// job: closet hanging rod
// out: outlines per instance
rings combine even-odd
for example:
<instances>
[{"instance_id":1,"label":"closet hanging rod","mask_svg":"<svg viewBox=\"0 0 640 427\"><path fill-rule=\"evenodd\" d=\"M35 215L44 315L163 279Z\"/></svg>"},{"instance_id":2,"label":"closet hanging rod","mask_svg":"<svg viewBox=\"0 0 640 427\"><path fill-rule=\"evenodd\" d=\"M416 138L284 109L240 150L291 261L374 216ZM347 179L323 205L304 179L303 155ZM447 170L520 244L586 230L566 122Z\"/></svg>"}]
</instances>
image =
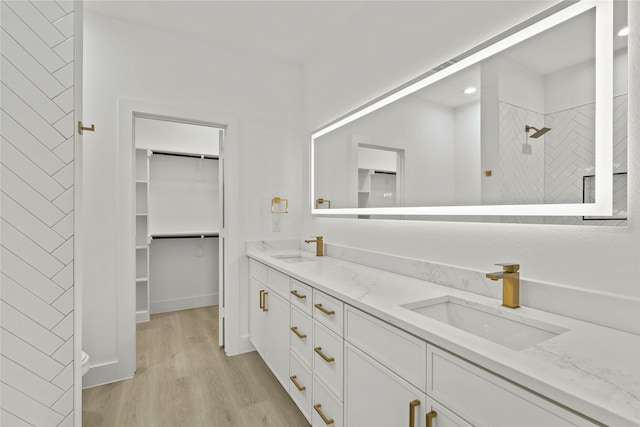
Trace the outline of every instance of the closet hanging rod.
<instances>
[{"instance_id":1,"label":"closet hanging rod","mask_svg":"<svg viewBox=\"0 0 640 427\"><path fill-rule=\"evenodd\" d=\"M206 159L219 160L219 156L215 155L202 155L187 153L182 153L165 151L161 151L151 150L153 155L154 154L172 156L192 158L202 158Z\"/></svg>"},{"instance_id":2,"label":"closet hanging rod","mask_svg":"<svg viewBox=\"0 0 640 427\"><path fill-rule=\"evenodd\" d=\"M219 237L219 233L195 233L193 234L165 234L151 235L151 239L174 239L195 238L210 238Z\"/></svg>"}]
</instances>

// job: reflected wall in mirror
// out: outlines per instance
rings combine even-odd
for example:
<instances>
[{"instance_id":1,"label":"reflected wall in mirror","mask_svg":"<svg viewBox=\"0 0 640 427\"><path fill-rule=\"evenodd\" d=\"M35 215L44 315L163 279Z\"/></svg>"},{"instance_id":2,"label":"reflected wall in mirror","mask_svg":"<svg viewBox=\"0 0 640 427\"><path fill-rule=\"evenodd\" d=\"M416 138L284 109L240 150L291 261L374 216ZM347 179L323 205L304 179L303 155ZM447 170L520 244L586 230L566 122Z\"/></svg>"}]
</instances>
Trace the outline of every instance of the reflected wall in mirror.
<instances>
[{"instance_id":1,"label":"reflected wall in mirror","mask_svg":"<svg viewBox=\"0 0 640 427\"><path fill-rule=\"evenodd\" d=\"M627 2L616 2L610 24L596 28L596 14L607 17L599 7L588 7L581 1L581 10L571 12L572 5L561 12L572 16L514 44L452 72L442 71L426 77L435 80L373 111L360 110L315 133L312 140L313 168L313 199L331 199L331 210L313 210L314 214L355 214L362 218L392 215L450 215L491 215L493 221L577 224L582 223L582 215L592 217L588 209L595 204L583 203L584 176L607 175L600 183L606 190L596 192L596 202L626 204L626 188L611 190L612 174L626 172L627 74L627 37L613 35L613 50L599 47L600 31L615 32L626 26ZM387 165L363 165L377 153L387 153ZM613 126L607 123L606 114L613 113ZM603 221L607 225L623 224L623 221ZM451 62L453 68L470 58L464 59ZM602 94L613 100L613 105L603 100ZM527 31L550 18L544 18ZM604 75L607 81L597 78Z\"/></svg>"}]
</instances>

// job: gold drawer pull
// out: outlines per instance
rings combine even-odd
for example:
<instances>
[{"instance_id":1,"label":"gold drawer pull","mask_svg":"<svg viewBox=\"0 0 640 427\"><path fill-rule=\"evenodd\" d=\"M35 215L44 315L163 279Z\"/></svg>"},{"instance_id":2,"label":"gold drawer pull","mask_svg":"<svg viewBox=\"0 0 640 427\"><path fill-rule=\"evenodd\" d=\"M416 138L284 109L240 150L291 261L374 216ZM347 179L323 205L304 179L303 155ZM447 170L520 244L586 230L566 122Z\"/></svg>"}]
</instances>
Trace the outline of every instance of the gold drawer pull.
<instances>
[{"instance_id":1,"label":"gold drawer pull","mask_svg":"<svg viewBox=\"0 0 640 427\"><path fill-rule=\"evenodd\" d=\"M327 425L333 424L334 422L335 421L331 418L327 418L326 415L324 415L320 408L321 408L321 404L316 404L315 403L314 408L319 415L325 423Z\"/></svg>"},{"instance_id":2,"label":"gold drawer pull","mask_svg":"<svg viewBox=\"0 0 640 427\"><path fill-rule=\"evenodd\" d=\"M291 376L290 379L299 391L303 391L306 390L306 386L301 386L297 381L297 376L293 375L295 376Z\"/></svg>"},{"instance_id":3,"label":"gold drawer pull","mask_svg":"<svg viewBox=\"0 0 640 427\"><path fill-rule=\"evenodd\" d=\"M433 427L433 419L437 417L437 412L434 410L432 410L426 414L426 427Z\"/></svg>"},{"instance_id":4,"label":"gold drawer pull","mask_svg":"<svg viewBox=\"0 0 640 427\"><path fill-rule=\"evenodd\" d=\"M306 299L306 295L303 295L299 294L297 290L291 290L290 293L300 299Z\"/></svg>"},{"instance_id":5,"label":"gold drawer pull","mask_svg":"<svg viewBox=\"0 0 640 427\"><path fill-rule=\"evenodd\" d=\"M323 304L315 304L315 307L324 313L328 315L335 315L335 311L331 310L328 310L321 305Z\"/></svg>"},{"instance_id":6,"label":"gold drawer pull","mask_svg":"<svg viewBox=\"0 0 640 427\"><path fill-rule=\"evenodd\" d=\"M263 310L264 310L264 308L263 295L265 291L264 290L260 290L259 303L259 308Z\"/></svg>"},{"instance_id":7,"label":"gold drawer pull","mask_svg":"<svg viewBox=\"0 0 640 427\"><path fill-rule=\"evenodd\" d=\"M315 346L314 351L322 357L326 362L330 363L335 361L335 358L333 357L329 357L323 353L321 347L316 347Z\"/></svg>"},{"instance_id":8,"label":"gold drawer pull","mask_svg":"<svg viewBox=\"0 0 640 427\"><path fill-rule=\"evenodd\" d=\"M268 309L266 306L266 297L268 294L268 292L266 291L261 291L263 292L262 297L263 298L262 305L262 310L267 313Z\"/></svg>"},{"instance_id":9,"label":"gold drawer pull","mask_svg":"<svg viewBox=\"0 0 640 427\"><path fill-rule=\"evenodd\" d=\"M299 331L297 326L295 326L290 328L292 332L296 334L300 339L303 339L307 337L307 335L300 332Z\"/></svg>"},{"instance_id":10,"label":"gold drawer pull","mask_svg":"<svg viewBox=\"0 0 640 427\"><path fill-rule=\"evenodd\" d=\"M409 417L409 427L415 427L415 408L419 406L421 401L417 399L412 401L409 404L409 412L410 410Z\"/></svg>"}]
</instances>

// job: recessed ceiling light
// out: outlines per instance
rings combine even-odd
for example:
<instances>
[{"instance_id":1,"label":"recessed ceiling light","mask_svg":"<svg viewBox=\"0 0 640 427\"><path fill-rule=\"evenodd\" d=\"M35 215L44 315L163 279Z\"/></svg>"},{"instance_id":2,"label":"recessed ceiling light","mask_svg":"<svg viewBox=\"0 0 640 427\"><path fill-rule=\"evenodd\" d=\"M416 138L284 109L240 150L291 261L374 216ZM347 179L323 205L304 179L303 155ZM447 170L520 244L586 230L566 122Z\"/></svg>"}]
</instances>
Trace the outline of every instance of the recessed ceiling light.
<instances>
[{"instance_id":1,"label":"recessed ceiling light","mask_svg":"<svg viewBox=\"0 0 640 427\"><path fill-rule=\"evenodd\" d=\"M622 37L627 36L628 36L629 32L629 27L623 27L617 34L617 35Z\"/></svg>"},{"instance_id":2,"label":"recessed ceiling light","mask_svg":"<svg viewBox=\"0 0 640 427\"><path fill-rule=\"evenodd\" d=\"M472 94L476 92L478 90L474 87L466 87L468 88L464 89L463 93L468 94Z\"/></svg>"}]
</instances>

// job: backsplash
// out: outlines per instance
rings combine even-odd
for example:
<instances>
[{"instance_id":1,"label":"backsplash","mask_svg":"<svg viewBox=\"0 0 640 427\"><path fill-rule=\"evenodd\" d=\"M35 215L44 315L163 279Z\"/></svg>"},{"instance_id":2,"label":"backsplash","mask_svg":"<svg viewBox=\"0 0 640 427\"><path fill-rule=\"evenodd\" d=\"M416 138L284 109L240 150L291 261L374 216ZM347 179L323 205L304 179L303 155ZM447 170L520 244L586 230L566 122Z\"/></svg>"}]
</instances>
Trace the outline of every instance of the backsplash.
<instances>
[{"instance_id":1,"label":"backsplash","mask_svg":"<svg viewBox=\"0 0 640 427\"><path fill-rule=\"evenodd\" d=\"M521 270L521 282L520 297L522 305L541 310L633 333L640 334L640 300L629 297L586 290L558 284L530 280L526 279L526 271ZM489 266L487 271L478 271L465 268L434 263L423 260L326 243L324 255L350 262L384 270L453 288L494 298L499 301L502 294L502 285L485 278L485 274L500 268ZM247 242L247 246L263 250L295 250L300 249L311 252L316 247L294 240L259 241Z\"/></svg>"}]
</instances>

